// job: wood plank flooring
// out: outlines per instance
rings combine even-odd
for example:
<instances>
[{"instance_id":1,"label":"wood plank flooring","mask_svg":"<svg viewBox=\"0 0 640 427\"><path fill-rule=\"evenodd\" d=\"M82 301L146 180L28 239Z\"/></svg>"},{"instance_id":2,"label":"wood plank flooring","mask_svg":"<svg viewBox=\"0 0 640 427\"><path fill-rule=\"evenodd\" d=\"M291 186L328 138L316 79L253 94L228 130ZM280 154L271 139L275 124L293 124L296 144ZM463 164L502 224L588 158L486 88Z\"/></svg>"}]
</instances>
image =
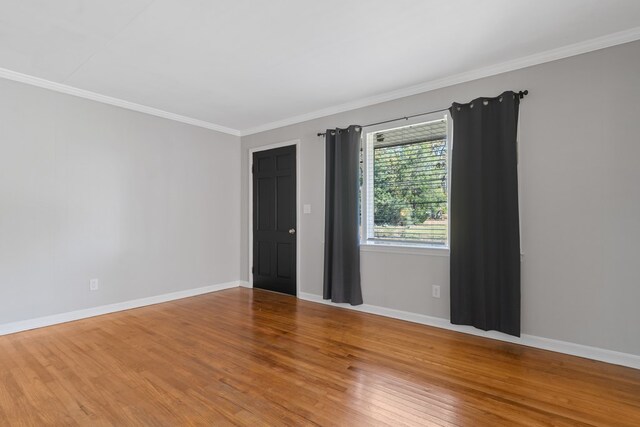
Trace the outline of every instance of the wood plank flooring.
<instances>
[{"instance_id":1,"label":"wood plank flooring","mask_svg":"<svg viewBox=\"0 0 640 427\"><path fill-rule=\"evenodd\" d=\"M545 425L578 426L640 426L640 370L636 370L303 301L266 291L239 288L11 335L0 337L0 425L159 425L319 425L364 426L387 425L484 426Z\"/></svg>"}]
</instances>

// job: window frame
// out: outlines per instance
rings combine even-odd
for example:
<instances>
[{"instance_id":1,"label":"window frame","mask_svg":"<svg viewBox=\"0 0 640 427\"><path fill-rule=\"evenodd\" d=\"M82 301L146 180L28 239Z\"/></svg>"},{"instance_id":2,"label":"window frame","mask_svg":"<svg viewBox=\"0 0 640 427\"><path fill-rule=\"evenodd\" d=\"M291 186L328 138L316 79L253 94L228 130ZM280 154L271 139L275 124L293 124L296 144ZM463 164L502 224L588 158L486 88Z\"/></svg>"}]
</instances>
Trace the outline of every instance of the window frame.
<instances>
[{"instance_id":1,"label":"window frame","mask_svg":"<svg viewBox=\"0 0 640 427\"><path fill-rule=\"evenodd\" d=\"M452 121L448 111L445 111L409 119L396 126L391 127L389 123L370 127L362 134L363 182L361 193L361 234L360 238L361 250L371 252L407 253L418 255L426 255L447 256L449 252L451 215L450 208L451 173L452 139ZM447 152L447 240L445 245L438 245L421 242L402 240L377 239L369 236L372 232L374 211L373 202L373 145L369 136L374 133L438 120L446 118L447 128L446 132Z\"/></svg>"}]
</instances>

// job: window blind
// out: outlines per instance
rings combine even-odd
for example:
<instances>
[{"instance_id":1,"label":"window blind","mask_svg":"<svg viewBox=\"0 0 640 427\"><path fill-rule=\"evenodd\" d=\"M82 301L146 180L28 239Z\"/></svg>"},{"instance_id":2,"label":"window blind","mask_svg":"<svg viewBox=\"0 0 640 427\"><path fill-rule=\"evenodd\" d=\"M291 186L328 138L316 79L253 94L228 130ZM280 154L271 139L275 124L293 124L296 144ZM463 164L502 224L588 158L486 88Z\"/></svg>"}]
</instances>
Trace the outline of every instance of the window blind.
<instances>
[{"instance_id":1,"label":"window blind","mask_svg":"<svg viewBox=\"0 0 640 427\"><path fill-rule=\"evenodd\" d=\"M373 158L373 239L411 241L446 246L448 237L448 219L447 178L448 170L447 127L446 118L430 122L377 132L372 134Z\"/></svg>"}]
</instances>

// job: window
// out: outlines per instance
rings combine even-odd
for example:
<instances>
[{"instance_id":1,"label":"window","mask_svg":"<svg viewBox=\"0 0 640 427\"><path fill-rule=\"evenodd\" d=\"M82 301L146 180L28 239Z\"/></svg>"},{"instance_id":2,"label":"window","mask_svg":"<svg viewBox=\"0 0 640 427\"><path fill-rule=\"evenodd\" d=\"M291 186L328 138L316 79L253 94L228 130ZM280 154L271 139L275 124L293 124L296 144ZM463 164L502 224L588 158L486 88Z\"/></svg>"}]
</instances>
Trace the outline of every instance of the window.
<instances>
[{"instance_id":1,"label":"window","mask_svg":"<svg viewBox=\"0 0 640 427\"><path fill-rule=\"evenodd\" d=\"M367 133L365 143L363 167L365 188L363 204L365 208L362 215L366 222L363 232L369 243L395 242L444 247L448 247L448 189L449 149L447 134L447 116L440 116L437 120Z\"/></svg>"}]
</instances>

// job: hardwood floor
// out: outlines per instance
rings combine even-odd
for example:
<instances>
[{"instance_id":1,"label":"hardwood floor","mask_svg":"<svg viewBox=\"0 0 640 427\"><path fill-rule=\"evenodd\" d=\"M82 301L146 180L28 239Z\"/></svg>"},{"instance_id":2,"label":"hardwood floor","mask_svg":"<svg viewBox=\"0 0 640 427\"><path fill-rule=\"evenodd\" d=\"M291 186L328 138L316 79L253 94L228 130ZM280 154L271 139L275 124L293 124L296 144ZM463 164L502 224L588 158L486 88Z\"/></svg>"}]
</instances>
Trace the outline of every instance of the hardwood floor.
<instances>
[{"instance_id":1,"label":"hardwood floor","mask_svg":"<svg viewBox=\"0 0 640 427\"><path fill-rule=\"evenodd\" d=\"M462 425L466 426L563 425L640 426L640 370L636 370L303 301L266 291L239 288L12 335L0 337L0 425L328 425Z\"/></svg>"}]
</instances>

